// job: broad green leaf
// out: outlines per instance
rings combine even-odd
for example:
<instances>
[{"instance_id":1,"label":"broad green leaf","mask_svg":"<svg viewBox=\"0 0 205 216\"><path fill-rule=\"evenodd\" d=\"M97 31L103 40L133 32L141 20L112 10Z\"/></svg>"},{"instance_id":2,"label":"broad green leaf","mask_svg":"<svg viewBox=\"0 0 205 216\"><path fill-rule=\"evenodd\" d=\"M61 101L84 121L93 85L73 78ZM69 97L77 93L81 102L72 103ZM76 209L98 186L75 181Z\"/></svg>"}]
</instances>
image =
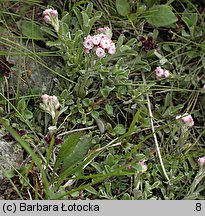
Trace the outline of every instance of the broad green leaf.
<instances>
[{"instance_id":1,"label":"broad green leaf","mask_svg":"<svg viewBox=\"0 0 205 216\"><path fill-rule=\"evenodd\" d=\"M73 198L75 198L79 197L79 191L76 191L70 194Z\"/></svg>"},{"instance_id":2,"label":"broad green leaf","mask_svg":"<svg viewBox=\"0 0 205 216\"><path fill-rule=\"evenodd\" d=\"M32 119L33 117L33 113L31 111L27 110L26 110L22 112L23 117L26 119Z\"/></svg>"},{"instance_id":3,"label":"broad green leaf","mask_svg":"<svg viewBox=\"0 0 205 216\"><path fill-rule=\"evenodd\" d=\"M43 39L43 34L39 26L40 25L38 25L32 21L22 20L24 21L18 21L17 24L18 27L21 31L23 35L29 38L39 40L43 40L44 38Z\"/></svg>"},{"instance_id":4,"label":"broad green leaf","mask_svg":"<svg viewBox=\"0 0 205 216\"><path fill-rule=\"evenodd\" d=\"M116 0L116 6L118 13L122 16L126 16L129 14L130 4L129 6L129 1L127 0Z\"/></svg>"},{"instance_id":5,"label":"broad green leaf","mask_svg":"<svg viewBox=\"0 0 205 216\"><path fill-rule=\"evenodd\" d=\"M75 133L77 134L73 134L69 136L62 146L60 150L56 159L56 164L55 162L54 170L56 170L65 159L71 155L72 155L75 148L79 140L82 135L82 133Z\"/></svg>"},{"instance_id":6,"label":"broad green leaf","mask_svg":"<svg viewBox=\"0 0 205 216\"><path fill-rule=\"evenodd\" d=\"M107 104L106 103L105 109L108 115L113 115L113 107L111 105Z\"/></svg>"},{"instance_id":7,"label":"broad green leaf","mask_svg":"<svg viewBox=\"0 0 205 216\"><path fill-rule=\"evenodd\" d=\"M68 168L61 173L60 174L57 178L58 183L59 187L62 181L63 182L66 177L67 179L67 177L72 175L80 170L81 170L95 158L100 154L100 151L90 151L88 156L87 156L85 160L84 160L80 163L78 164L80 165L74 166L74 165Z\"/></svg>"},{"instance_id":8,"label":"broad green leaf","mask_svg":"<svg viewBox=\"0 0 205 216\"><path fill-rule=\"evenodd\" d=\"M122 124L118 124L114 129L115 133L119 135L125 134L126 130L124 126Z\"/></svg>"},{"instance_id":9,"label":"broad green leaf","mask_svg":"<svg viewBox=\"0 0 205 216\"><path fill-rule=\"evenodd\" d=\"M69 155L67 154L63 161L63 165L62 169L65 170L78 162L83 158L89 149L91 145L91 139L88 137L85 136L81 138L83 139L79 139L79 140L72 151Z\"/></svg>"},{"instance_id":10,"label":"broad green leaf","mask_svg":"<svg viewBox=\"0 0 205 216\"><path fill-rule=\"evenodd\" d=\"M193 27L195 27L197 23L198 17L197 13L192 13L189 11L185 10L183 13L181 18L187 26L188 28Z\"/></svg>"},{"instance_id":11,"label":"broad green leaf","mask_svg":"<svg viewBox=\"0 0 205 216\"><path fill-rule=\"evenodd\" d=\"M106 165L112 166L113 164L114 166L115 160L114 156L110 153L109 153L106 158L106 162L105 160Z\"/></svg>"},{"instance_id":12,"label":"broad green leaf","mask_svg":"<svg viewBox=\"0 0 205 216\"><path fill-rule=\"evenodd\" d=\"M153 26L158 27L163 27L168 26L174 23L176 23L177 19L177 18L173 12L172 12L170 7L167 5L156 5L158 6L154 6L147 11L147 15L146 18L147 22Z\"/></svg>"},{"instance_id":13,"label":"broad green leaf","mask_svg":"<svg viewBox=\"0 0 205 216\"><path fill-rule=\"evenodd\" d=\"M105 88L101 88L100 91L103 97L106 98L108 97L110 93L115 87L111 87L107 86Z\"/></svg>"},{"instance_id":14,"label":"broad green leaf","mask_svg":"<svg viewBox=\"0 0 205 216\"><path fill-rule=\"evenodd\" d=\"M91 116L95 119L99 118L99 112L94 110L93 112L92 110Z\"/></svg>"},{"instance_id":15,"label":"broad green leaf","mask_svg":"<svg viewBox=\"0 0 205 216\"><path fill-rule=\"evenodd\" d=\"M83 99L82 102L83 106L88 107L90 103L90 100L87 98Z\"/></svg>"},{"instance_id":16,"label":"broad green leaf","mask_svg":"<svg viewBox=\"0 0 205 216\"><path fill-rule=\"evenodd\" d=\"M18 102L17 107L17 108L21 114L21 111L25 110L27 106L26 107L26 103L24 99L22 99Z\"/></svg>"},{"instance_id":17,"label":"broad green leaf","mask_svg":"<svg viewBox=\"0 0 205 216\"><path fill-rule=\"evenodd\" d=\"M122 52L125 52L132 49L131 48L131 47L126 45L122 45L120 48L121 53Z\"/></svg>"},{"instance_id":18,"label":"broad green leaf","mask_svg":"<svg viewBox=\"0 0 205 216\"><path fill-rule=\"evenodd\" d=\"M79 31L75 32L75 36L73 42L73 48L74 48L78 47L80 43L79 42L79 41L81 38L83 34L82 30L77 30Z\"/></svg>"},{"instance_id":19,"label":"broad green leaf","mask_svg":"<svg viewBox=\"0 0 205 216\"><path fill-rule=\"evenodd\" d=\"M133 168L138 171L142 171L142 166L138 163L134 163L133 165L132 163L132 168Z\"/></svg>"},{"instance_id":20,"label":"broad green leaf","mask_svg":"<svg viewBox=\"0 0 205 216\"><path fill-rule=\"evenodd\" d=\"M69 91L66 89L64 89L61 94L61 99L65 99L66 100L69 96Z\"/></svg>"}]
</instances>

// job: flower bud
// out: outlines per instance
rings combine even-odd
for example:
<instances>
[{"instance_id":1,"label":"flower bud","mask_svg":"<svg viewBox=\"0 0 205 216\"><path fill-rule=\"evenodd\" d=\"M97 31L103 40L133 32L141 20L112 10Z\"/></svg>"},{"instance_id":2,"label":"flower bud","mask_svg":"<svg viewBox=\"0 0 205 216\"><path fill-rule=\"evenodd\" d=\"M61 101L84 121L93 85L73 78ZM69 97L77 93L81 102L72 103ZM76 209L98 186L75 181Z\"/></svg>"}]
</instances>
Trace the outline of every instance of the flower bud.
<instances>
[{"instance_id":1,"label":"flower bud","mask_svg":"<svg viewBox=\"0 0 205 216\"><path fill-rule=\"evenodd\" d=\"M46 94L45 94L41 96L43 103L40 104L40 108L49 113L52 117L53 120L56 116L59 108L60 108L60 104L56 96L50 96Z\"/></svg>"},{"instance_id":2,"label":"flower bud","mask_svg":"<svg viewBox=\"0 0 205 216\"><path fill-rule=\"evenodd\" d=\"M140 164L142 168L142 172L146 172L147 170L147 165L145 164L145 160L141 161L138 163Z\"/></svg>"},{"instance_id":3,"label":"flower bud","mask_svg":"<svg viewBox=\"0 0 205 216\"><path fill-rule=\"evenodd\" d=\"M199 165L203 167L204 165L205 167L205 156L198 158L198 161Z\"/></svg>"},{"instance_id":4,"label":"flower bud","mask_svg":"<svg viewBox=\"0 0 205 216\"><path fill-rule=\"evenodd\" d=\"M182 123L190 127L194 125L194 121L192 117L192 116L187 113L185 113L185 114L177 116L176 115L176 119L180 119Z\"/></svg>"}]
</instances>

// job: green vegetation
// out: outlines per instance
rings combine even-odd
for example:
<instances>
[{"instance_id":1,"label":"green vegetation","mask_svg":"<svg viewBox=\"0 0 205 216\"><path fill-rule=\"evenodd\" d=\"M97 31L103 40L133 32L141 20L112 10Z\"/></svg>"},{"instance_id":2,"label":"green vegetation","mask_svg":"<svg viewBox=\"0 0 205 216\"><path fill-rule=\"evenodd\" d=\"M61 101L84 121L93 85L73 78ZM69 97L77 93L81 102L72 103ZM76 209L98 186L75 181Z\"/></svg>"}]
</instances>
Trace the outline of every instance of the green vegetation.
<instances>
[{"instance_id":1,"label":"green vegetation","mask_svg":"<svg viewBox=\"0 0 205 216\"><path fill-rule=\"evenodd\" d=\"M205 186L204 182L205 170L205 109L205 53L204 5L198 1L178 0L163 1L155 0L136 1L120 0L90 1L50 1L48 6L41 0L20 1L1 1L0 13L0 44L2 48L0 52L0 129L4 134L0 139L15 142L24 152L24 161L21 167L13 167L12 171L3 171L10 181L16 194L16 199L117 199L122 200L157 199L170 200L193 199L205 199Z\"/></svg>"}]
</instances>

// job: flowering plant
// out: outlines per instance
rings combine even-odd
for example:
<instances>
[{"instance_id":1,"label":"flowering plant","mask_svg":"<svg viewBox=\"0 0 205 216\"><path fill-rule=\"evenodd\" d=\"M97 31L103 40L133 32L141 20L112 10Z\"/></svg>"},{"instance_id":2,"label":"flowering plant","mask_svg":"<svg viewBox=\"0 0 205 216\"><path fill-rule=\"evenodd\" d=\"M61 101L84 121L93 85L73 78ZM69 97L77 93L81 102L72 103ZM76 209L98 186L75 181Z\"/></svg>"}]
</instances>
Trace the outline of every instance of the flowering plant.
<instances>
[{"instance_id":1,"label":"flowering plant","mask_svg":"<svg viewBox=\"0 0 205 216\"><path fill-rule=\"evenodd\" d=\"M202 167L204 167L205 165L205 156L201 157L199 157L198 160L199 165Z\"/></svg>"},{"instance_id":2,"label":"flowering plant","mask_svg":"<svg viewBox=\"0 0 205 216\"><path fill-rule=\"evenodd\" d=\"M40 108L45 111L49 114L51 115L53 121L53 125L56 126L58 118L63 112L67 110L67 107L62 107L64 108L60 109L61 106L59 102L57 97L54 95L55 96L50 96L46 94L45 94L41 96L42 102L41 104L40 102Z\"/></svg>"},{"instance_id":3,"label":"flowering plant","mask_svg":"<svg viewBox=\"0 0 205 216\"><path fill-rule=\"evenodd\" d=\"M186 113L185 114L176 116L176 119L180 119L180 120L182 123L183 124L189 127L193 126L194 125L194 121L192 116L190 114Z\"/></svg>"},{"instance_id":4,"label":"flowering plant","mask_svg":"<svg viewBox=\"0 0 205 216\"><path fill-rule=\"evenodd\" d=\"M112 33L110 29L111 28L106 27L104 28L100 28L96 31L98 31L98 34L94 35L88 35L85 39L83 43L84 48L86 53L89 54L92 49L94 48L94 53L95 53L97 57L101 58L105 57L106 53L107 51L107 53L112 55L113 54L116 52L116 48L115 45L111 39Z\"/></svg>"},{"instance_id":5,"label":"flowering plant","mask_svg":"<svg viewBox=\"0 0 205 216\"><path fill-rule=\"evenodd\" d=\"M50 8L46 9L43 13L44 21L49 24L51 24L54 28L57 33L59 30L59 24L58 15L58 11Z\"/></svg>"},{"instance_id":6,"label":"flowering plant","mask_svg":"<svg viewBox=\"0 0 205 216\"><path fill-rule=\"evenodd\" d=\"M164 78L166 78L170 76L170 72L167 70L162 69L159 65L158 67L156 67L155 71L157 79Z\"/></svg>"}]
</instances>

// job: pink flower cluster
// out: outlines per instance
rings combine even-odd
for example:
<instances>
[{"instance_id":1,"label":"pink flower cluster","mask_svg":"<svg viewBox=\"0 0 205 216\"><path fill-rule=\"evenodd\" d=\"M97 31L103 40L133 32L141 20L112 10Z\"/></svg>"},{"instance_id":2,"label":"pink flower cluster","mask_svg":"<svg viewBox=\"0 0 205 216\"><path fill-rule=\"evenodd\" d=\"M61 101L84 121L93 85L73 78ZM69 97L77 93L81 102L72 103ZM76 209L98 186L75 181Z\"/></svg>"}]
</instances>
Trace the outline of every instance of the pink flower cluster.
<instances>
[{"instance_id":1,"label":"pink flower cluster","mask_svg":"<svg viewBox=\"0 0 205 216\"><path fill-rule=\"evenodd\" d=\"M43 12L44 20L45 22L50 24L52 21L52 17L57 16L58 15L58 11L50 8L48 9L47 9Z\"/></svg>"},{"instance_id":2,"label":"pink flower cluster","mask_svg":"<svg viewBox=\"0 0 205 216\"><path fill-rule=\"evenodd\" d=\"M111 39L112 33L110 29L111 28L106 27L104 28L99 28L98 31L97 29L98 33L97 35L88 35L85 39L83 43L84 48L86 53L89 54L92 49L94 48L94 51L97 57L101 58L105 57L106 53L106 52L111 55L112 55L116 52L116 48L115 45Z\"/></svg>"},{"instance_id":3,"label":"pink flower cluster","mask_svg":"<svg viewBox=\"0 0 205 216\"><path fill-rule=\"evenodd\" d=\"M56 32L60 31L59 30L59 24L58 15L58 11L50 8L48 9L47 9L43 12L44 20L45 22L51 25L52 25Z\"/></svg>"},{"instance_id":4,"label":"pink flower cluster","mask_svg":"<svg viewBox=\"0 0 205 216\"><path fill-rule=\"evenodd\" d=\"M44 102L40 104L40 108L49 113L52 117L52 119L54 119L57 113L59 108L60 108L60 104L56 96L50 96L46 94L42 95L41 97L42 101Z\"/></svg>"},{"instance_id":5,"label":"pink flower cluster","mask_svg":"<svg viewBox=\"0 0 205 216\"><path fill-rule=\"evenodd\" d=\"M200 158L198 158L198 161L201 166L205 165L205 156L204 156Z\"/></svg>"},{"instance_id":6,"label":"pink flower cluster","mask_svg":"<svg viewBox=\"0 0 205 216\"><path fill-rule=\"evenodd\" d=\"M194 121L192 117L192 116L187 113L185 113L185 114L177 116L176 119L180 119L182 123L190 127L194 125Z\"/></svg>"},{"instance_id":7,"label":"pink flower cluster","mask_svg":"<svg viewBox=\"0 0 205 216\"><path fill-rule=\"evenodd\" d=\"M145 162L145 160L141 161L138 163L140 164L142 168L142 172L146 172L147 170L147 166Z\"/></svg>"},{"instance_id":8,"label":"pink flower cluster","mask_svg":"<svg viewBox=\"0 0 205 216\"><path fill-rule=\"evenodd\" d=\"M162 78L166 78L170 76L170 74L168 70L166 70L162 69L159 65L158 67L156 67L155 71L157 78L158 79Z\"/></svg>"}]
</instances>

